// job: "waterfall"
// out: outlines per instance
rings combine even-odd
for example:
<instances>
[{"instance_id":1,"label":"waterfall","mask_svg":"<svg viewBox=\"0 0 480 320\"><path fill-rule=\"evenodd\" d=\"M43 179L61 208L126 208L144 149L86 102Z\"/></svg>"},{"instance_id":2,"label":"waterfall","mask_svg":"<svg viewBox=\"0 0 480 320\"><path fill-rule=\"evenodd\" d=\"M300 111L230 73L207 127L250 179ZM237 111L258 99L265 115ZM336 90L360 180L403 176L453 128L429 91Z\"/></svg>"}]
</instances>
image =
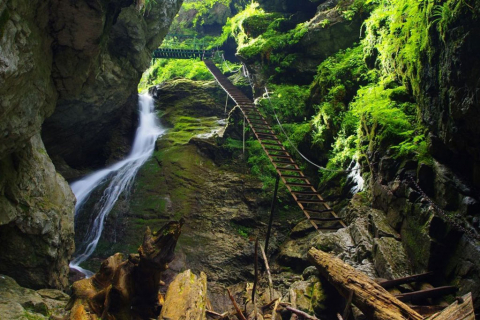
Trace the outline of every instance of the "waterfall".
<instances>
[{"instance_id":1,"label":"waterfall","mask_svg":"<svg viewBox=\"0 0 480 320\"><path fill-rule=\"evenodd\" d=\"M87 231L83 242L86 246L83 252L77 252L76 257L70 262L70 267L83 273L88 277L94 274L90 271L82 268L79 265L85 261L92 255L96 248L102 233L105 219L122 193L130 188L139 169L148 159L152 155L157 138L166 131L161 127L154 111L154 107L153 98L148 95L139 95L139 125L137 129L131 152L125 159L106 168L95 172L71 184L71 188L77 199L75 210L75 216L79 213L92 192L101 185L107 184L107 186L97 204L94 214L95 218Z\"/></svg>"},{"instance_id":2,"label":"waterfall","mask_svg":"<svg viewBox=\"0 0 480 320\"><path fill-rule=\"evenodd\" d=\"M348 169L351 170L347 177L347 181L351 181L354 185L351 189L350 192L353 194L363 191L364 187L364 180L361 175L361 168L360 163L356 160L352 160L351 164L350 164Z\"/></svg>"}]
</instances>

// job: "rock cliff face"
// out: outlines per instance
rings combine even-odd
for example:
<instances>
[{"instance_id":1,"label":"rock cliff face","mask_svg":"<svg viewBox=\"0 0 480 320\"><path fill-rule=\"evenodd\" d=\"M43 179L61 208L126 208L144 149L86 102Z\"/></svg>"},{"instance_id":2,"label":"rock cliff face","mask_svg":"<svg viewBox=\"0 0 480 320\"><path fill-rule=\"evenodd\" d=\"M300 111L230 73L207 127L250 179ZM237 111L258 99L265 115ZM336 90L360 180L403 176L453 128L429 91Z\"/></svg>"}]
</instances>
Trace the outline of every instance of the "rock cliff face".
<instances>
[{"instance_id":1,"label":"rock cliff face","mask_svg":"<svg viewBox=\"0 0 480 320\"><path fill-rule=\"evenodd\" d=\"M478 60L479 42L478 6L470 6L452 17L447 28L440 32L436 28L429 29L428 48L423 51L418 65L418 69L410 79L413 98L418 104L423 123L428 129L428 147L429 159L407 160L397 157L392 149L379 147L368 151L369 166L364 168L369 183L367 192L371 206L384 212L388 224L401 238L402 242L394 242L390 237L385 240L375 240L374 261L380 276L389 278L399 276L382 267L389 262L384 256L392 248L403 249L410 262L411 272L436 271L439 284L455 284L460 290L459 294L472 291L476 309L480 308L480 290L472 284L479 282L480 265L475 257L479 257L478 234L480 229L479 162L479 138L478 113L480 109L478 95L480 65ZM304 36L295 46L295 54L304 56L298 63L289 65L294 75L311 73L316 64L339 49L351 46L358 38L361 22L355 18L347 22L327 9L332 2L328 1L319 6L316 16L307 23L308 29ZM270 76L268 63L258 61L246 60L258 87L262 88L264 82ZM296 263L303 268L301 261L302 242L288 242L281 256L285 263ZM287 11L281 1L274 1L269 10ZM278 81L282 83L299 82L294 77L285 76ZM315 157L314 151L306 150L307 156ZM319 98L311 95L312 102L317 103ZM303 242L306 247L311 243Z\"/></svg>"},{"instance_id":2,"label":"rock cliff face","mask_svg":"<svg viewBox=\"0 0 480 320\"><path fill-rule=\"evenodd\" d=\"M431 146L430 151L434 157L445 163L477 189L480 188L480 131L478 124L480 105L478 89L480 85L480 62L478 58L480 30L478 18L479 10L478 1L473 4L472 9L462 13L452 21L442 38L432 34L432 40L431 51L423 57L422 63L424 67L420 75L421 80L418 97L422 105L422 115L431 132Z\"/></svg>"},{"instance_id":3,"label":"rock cliff face","mask_svg":"<svg viewBox=\"0 0 480 320\"><path fill-rule=\"evenodd\" d=\"M156 1L156 5L142 9L131 0L105 1L37 1L14 0L0 3L0 227L1 248L0 253L0 272L14 277L21 285L35 288L44 287L64 288L67 284L68 262L73 251L73 216L75 199L67 183L56 171L49 156L53 157L70 177L74 176L69 167L83 167L101 164L118 149L114 142L126 139L132 131L132 114L136 105L136 87L141 74L150 61L150 52L160 44L182 1ZM43 124L43 135L49 154L48 156L40 134L42 122L53 113L53 117ZM127 121L120 121L120 116L126 116Z\"/></svg>"},{"instance_id":4,"label":"rock cliff face","mask_svg":"<svg viewBox=\"0 0 480 320\"><path fill-rule=\"evenodd\" d=\"M58 103L55 112L44 124L42 134L49 153L55 159L62 159L70 166L76 168L87 166L102 166L110 155L104 148L116 131L122 131L127 136L132 134L132 126L124 128L118 125L120 118L135 111L137 105L135 99L127 100L131 95L136 95L136 88L142 73L149 66L152 51L159 46L180 6L183 1L157 1L156 5L140 11L129 1L110 1L106 2L86 1L76 2L52 1L52 33L56 40L52 47L54 62L52 75L59 94Z\"/></svg>"}]
</instances>

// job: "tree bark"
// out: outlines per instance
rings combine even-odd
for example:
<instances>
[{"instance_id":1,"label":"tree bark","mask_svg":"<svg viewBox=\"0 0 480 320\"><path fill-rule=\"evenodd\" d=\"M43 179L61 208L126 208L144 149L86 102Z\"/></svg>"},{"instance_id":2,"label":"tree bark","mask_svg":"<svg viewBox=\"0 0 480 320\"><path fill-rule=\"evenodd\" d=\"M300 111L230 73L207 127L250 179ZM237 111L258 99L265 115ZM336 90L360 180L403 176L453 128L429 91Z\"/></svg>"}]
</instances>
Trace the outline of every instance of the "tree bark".
<instances>
[{"instance_id":1,"label":"tree bark","mask_svg":"<svg viewBox=\"0 0 480 320\"><path fill-rule=\"evenodd\" d=\"M322 275L332 283L342 296L348 299L350 292L353 292L353 302L364 314L368 319L377 320L420 320L424 319L422 316L387 292L387 291L364 274L346 264L341 260L329 254L311 247L308 253L309 260L315 265Z\"/></svg>"},{"instance_id":2,"label":"tree bark","mask_svg":"<svg viewBox=\"0 0 480 320\"><path fill-rule=\"evenodd\" d=\"M123 256L118 253L103 261L99 271L91 278L78 281L73 284L73 296L67 306L70 311L70 320L96 320L100 318L104 320L122 320L158 318L161 309L159 302L158 293L161 273L167 269L169 264L174 258L174 250L184 221L170 222L153 235L149 228L145 231L143 242L139 249L137 254L130 254L127 260L123 260Z\"/></svg>"},{"instance_id":3,"label":"tree bark","mask_svg":"<svg viewBox=\"0 0 480 320\"><path fill-rule=\"evenodd\" d=\"M469 293L458 299L460 300L455 302L441 312L428 318L428 320L475 320L475 317L473 305L471 293Z\"/></svg>"}]
</instances>

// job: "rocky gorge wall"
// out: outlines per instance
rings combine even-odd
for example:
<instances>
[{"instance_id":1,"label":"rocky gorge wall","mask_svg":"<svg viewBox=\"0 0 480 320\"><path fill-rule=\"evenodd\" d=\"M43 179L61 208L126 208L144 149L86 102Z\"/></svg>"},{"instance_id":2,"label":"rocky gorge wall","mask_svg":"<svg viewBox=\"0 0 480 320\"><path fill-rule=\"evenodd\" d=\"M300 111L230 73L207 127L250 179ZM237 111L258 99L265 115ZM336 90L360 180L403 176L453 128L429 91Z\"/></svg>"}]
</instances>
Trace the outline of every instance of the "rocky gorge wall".
<instances>
[{"instance_id":1,"label":"rocky gorge wall","mask_svg":"<svg viewBox=\"0 0 480 320\"><path fill-rule=\"evenodd\" d=\"M457 11L448 16L447 21L434 20L429 26L424 47L415 49L420 52L413 68L407 70L407 64L398 56L390 57L392 64L384 68L378 51L366 58L369 71L378 67L382 73L389 68L394 70L393 78L408 87L409 100L418 104L418 113L425 128L427 157L422 159L400 157L392 147L371 142L381 140L381 128L372 129L371 141L363 141L363 171L367 184L365 204L385 213L388 225L396 232L408 259L411 272L436 271L438 284L452 284L459 288L459 294L472 291L477 311L480 307L480 293L476 285L480 273L478 235L479 230L478 155L478 142L479 128L475 125L479 108L477 96L478 90L478 40L478 5L456 5L454 1L441 9L447 11L449 6ZM303 57L288 64L288 72L278 77L278 72L283 66L282 62L274 61L273 54L282 51L274 46L266 55L247 56L242 60L247 63L259 93L269 81L271 86L311 83L304 76L310 77L316 66L339 49L352 46L365 35L359 30L362 23L357 15L350 21L345 18L345 10L342 15L332 16L335 2L326 2L318 7L316 16L307 23L307 29L299 41L293 45L279 46L284 52ZM306 138L310 148L301 149L309 158L323 160L316 152L327 158L331 156L330 143L322 145L326 150L321 150ZM310 90L310 108L315 109L325 96L336 94L325 90L318 97ZM344 182L338 182L318 188L332 195L332 190L341 191L346 187ZM275 12L286 12L285 4L277 0L278 5L262 5L265 9ZM297 243L286 248L294 256L301 256L304 249ZM381 37L386 38L384 30L375 29L370 41L374 43ZM345 99L345 91L338 91L344 107L335 111L344 112L348 103L356 101ZM347 87L359 79L351 78L343 79L341 86ZM245 47L239 50L239 54L257 52ZM335 44L342 44L325 54L321 53ZM335 41L329 41L336 30L341 30L335 36ZM325 112L324 117L336 116ZM298 260L288 258L291 264ZM352 60L351 71L356 67ZM359 87L366 85L360 81ZM321 79L326 82L332 79Z\"/></svg>"},{"instance_id":2,"label":"rocky gorge wall","mask_svg":"<svg viewBox=\"0 0 480 320\"><path fill-rule=\"evenodd\" d=\"M103 165L108 157L118 149L120 154L125 152L120 143L130 138L134 127L133 113L136 107L136 87L142 73L149 65L150 52L160 44L182 1L156 1L157 6L142 8L130 0L108 1L33 1L11 0L0 3L0 236L2 243L0 251L0 273L13 276L21 285L34 288L47 287L64 288L67 284L68 262L74 249L73 232L74 197L64 178L57 173L51 159L55 159L57 167L70 178L79 175L69 167L81 168ZM119 121L126 114L127 121Z\"/></svg>"}]
</instances>

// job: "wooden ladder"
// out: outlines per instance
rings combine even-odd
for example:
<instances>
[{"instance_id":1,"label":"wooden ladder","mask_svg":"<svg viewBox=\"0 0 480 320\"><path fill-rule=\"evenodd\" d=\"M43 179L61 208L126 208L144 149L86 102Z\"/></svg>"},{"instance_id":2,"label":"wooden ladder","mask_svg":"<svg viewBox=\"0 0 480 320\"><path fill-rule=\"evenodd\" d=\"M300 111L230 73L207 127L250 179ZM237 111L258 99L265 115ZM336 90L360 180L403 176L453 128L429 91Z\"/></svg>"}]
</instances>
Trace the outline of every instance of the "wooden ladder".
<instances>
[{"instance_id":1,"label":"wooden ladder","mask_svg":"<svg viewBox=\"0 0 480 320\"><path fill-rule=\"evenodd\" d=\"M272 129L270 125L256 107L254 103L229 81L215 65L211 60L203 60L206 66L226 93L233 99L240 109L252 130L274 167L279 176L307 218L316 230L335 230L347 226L344 222L329 206L306 177L295 161L286 150Z\"/></svg>"}]
</instances>

